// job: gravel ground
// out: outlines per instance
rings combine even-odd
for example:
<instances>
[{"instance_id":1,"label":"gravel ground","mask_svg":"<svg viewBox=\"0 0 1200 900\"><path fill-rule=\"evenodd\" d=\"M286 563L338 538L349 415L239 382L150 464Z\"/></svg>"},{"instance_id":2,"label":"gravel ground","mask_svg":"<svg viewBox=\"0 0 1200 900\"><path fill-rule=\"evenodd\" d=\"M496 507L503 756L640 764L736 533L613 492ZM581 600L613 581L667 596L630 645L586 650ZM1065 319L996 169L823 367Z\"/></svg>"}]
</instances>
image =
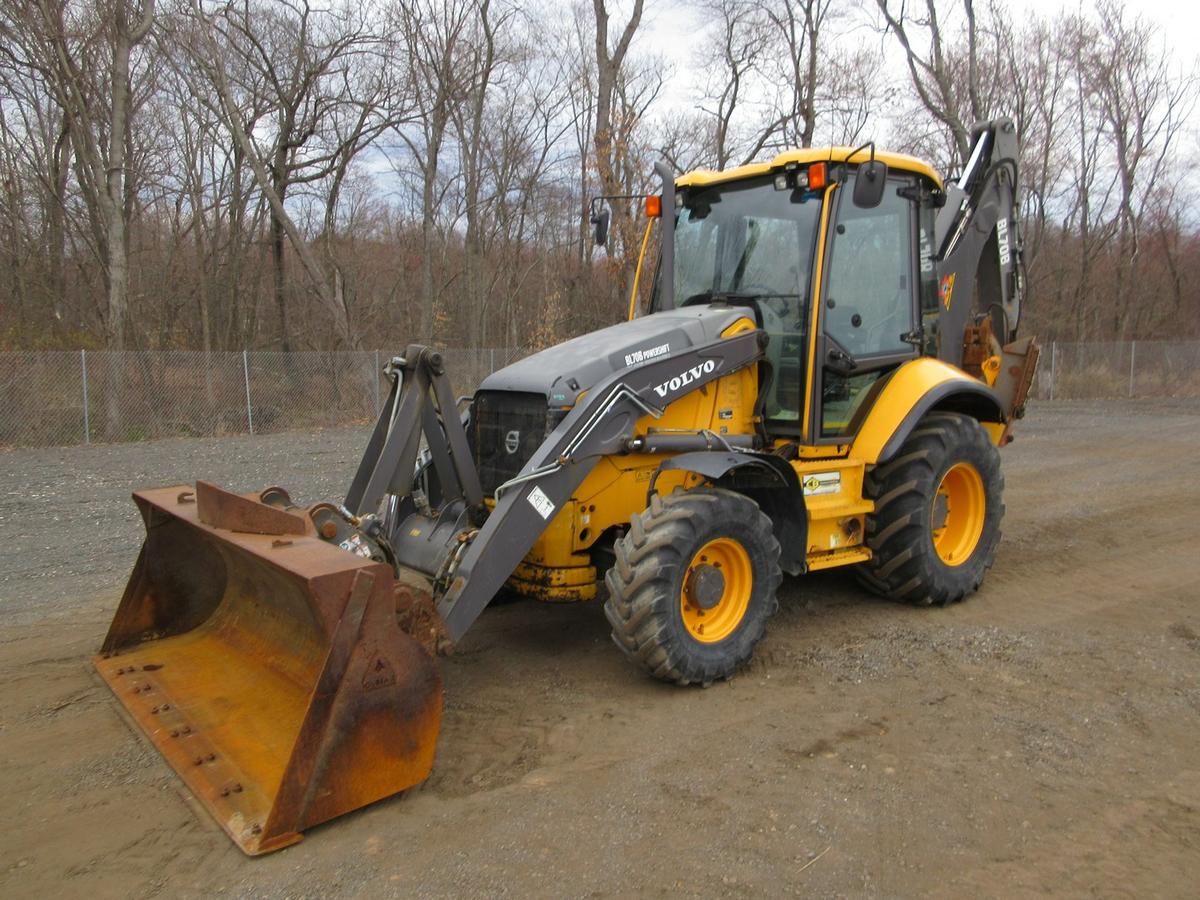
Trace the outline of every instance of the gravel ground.
<instances>
[{"instance_id":1,"label":"gravel ground","mask_svg":"<svg viewBox=\"0 0 1200 900\"><path fill-rule=\"evenodd\" d=\"M1037 404L1004 454L1007 481L1005 538L992 573L978 595L948 610L910 610L865 597L845 572L785 580L780 611L746 672L706 691L674 689L645 679L613 649L600 608L513 603L491 608L443 668L448 704L434 774L423 786L310 832L301 845L249 861L179 793L169 768L125 727L109 694L87 670L136 554L142 530L128 496L131 487L206 478L240 490L281 482L303 501L341 496L366 435L359 430L2 453L5 495L0 498L0 787L8 801L8 826L0 835L0 894L7 896L245 896L249 897L472 896L1053 896L1194 897L1200 878L1200 543L1196 535L1200 498L1200 403Z\"/></svg>"},{"instance_id":2,"label":"gravel ground","mask_svg":"<svg viewBox=\"0 0 1200 900\"><path fill-rule=\"evenodd\" d=\"M110 596L123 588L144 531L130 496L133 488L193 482L200 477L243 492L282 482L299 502L343 498L369 433L368 427L320 431L201 439L172 439L150 442L0 451L5 475L0 505L0 609L7 624L25 624L43 619L111 611Z\"/></svg>"}]
</instances>

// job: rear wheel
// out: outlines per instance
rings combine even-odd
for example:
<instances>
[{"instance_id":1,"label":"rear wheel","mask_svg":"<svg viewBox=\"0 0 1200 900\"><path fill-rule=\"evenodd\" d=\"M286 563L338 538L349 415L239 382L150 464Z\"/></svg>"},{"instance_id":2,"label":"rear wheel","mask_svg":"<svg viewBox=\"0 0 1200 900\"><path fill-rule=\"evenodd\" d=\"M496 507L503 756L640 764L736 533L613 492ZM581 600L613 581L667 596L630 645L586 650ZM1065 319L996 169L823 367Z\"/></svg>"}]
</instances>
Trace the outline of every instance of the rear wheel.
<instances>
[{"instance_id":1,"label":"rear wheel","mask_svg":"<svg viewBox=\"0 0 1200 900\"><path fill-rule=\"evenodd\" d=\"M604 608L613 630L613 639L626 655L658 678L681 684L710 682L728 677L749 660L777 606L776 591L782 577L779 565L780 549L768 517L746 496L722 489L705 488L652 497L649 509L632 517L629 532L615 543L615 563L605 578L609 595Z\"/></svg>"},{"instance_id":2,"label":"rear wheel","mask_svg":"<svg viewBox=\"0 0 1200 900\"><path fill-rule=\"evenodd\" d=\"M980 424L970 417L953 413L936 413L926 416L901 447L894 459L871 470L864 485L865 494L876 502L875 511L867 517L866 542L874 556L857 569L860 581L877 593L894 600L920 605L943 605L960 600L979 587L995 556L1004 509L1002 498L1004 484L998 451Z\"/></svg>"}]
</instances>

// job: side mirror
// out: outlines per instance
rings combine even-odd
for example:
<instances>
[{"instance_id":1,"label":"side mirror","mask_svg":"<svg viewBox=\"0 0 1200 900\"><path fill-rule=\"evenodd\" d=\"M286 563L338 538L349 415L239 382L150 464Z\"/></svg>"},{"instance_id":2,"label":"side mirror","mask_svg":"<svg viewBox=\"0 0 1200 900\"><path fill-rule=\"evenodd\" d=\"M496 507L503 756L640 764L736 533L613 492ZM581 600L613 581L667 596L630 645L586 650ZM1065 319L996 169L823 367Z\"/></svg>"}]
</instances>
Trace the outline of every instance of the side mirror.
<instances>
[{"instance_id":1,"label":"side mirror","mask_svg":"<svg viewBox=\"0 0 1200 900\"><path fill-rule=\"evenodd\" d=\"M590 222L594 227L594 241L597 246L605 246L607 242L610 218L611 213L608 207L602 207L590 216Z\"/></svg>"},{"instance_id":2,"label":"side mirror","mask_svg":"<svg viewBox=\"0 0 1200 900\"><path fill-rule=\"evenodd\" d=\"M853 202L858 208L871 209L877 207L882 201L886 185L888 170L886 163L875 159L858 165L853 192Z\"/></svg>"}]
</instances>

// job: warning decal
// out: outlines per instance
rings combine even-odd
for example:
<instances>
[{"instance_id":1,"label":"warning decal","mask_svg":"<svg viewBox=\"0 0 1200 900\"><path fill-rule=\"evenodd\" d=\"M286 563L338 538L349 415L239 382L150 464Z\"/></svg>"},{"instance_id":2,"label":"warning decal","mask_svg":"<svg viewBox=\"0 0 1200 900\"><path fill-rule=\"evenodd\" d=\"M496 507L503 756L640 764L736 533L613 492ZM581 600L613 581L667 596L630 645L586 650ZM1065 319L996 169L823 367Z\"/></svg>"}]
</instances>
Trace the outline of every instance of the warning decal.
<instances>
[{"instance_id":1,"label":"warning decal","mask_svg":"<svg viewBox=\"0 0 1200 900\"><path fill-rule=\"evenodd\" d=\"M828 472L826 473L814 473L805 475L802 482L803 494L807 496L830 494L839 492L841 485L841 472Z\"/></svg>"},{"instance_id":2,"label":"warning decal","mask_svg":"<svg viewBox=\"0 0 1200 900\"><path fill-rule=\"evenodd\" d=\"M555 512L555 505L538 486L534 486L527 497L528 501L543 519L548 519Z\"/></svg>"},{"instance_id":3,"label":"warning decal","mask_svg":"<svg viewBox=\"0 0 1200 900\"><path fill-rule=\"evenodd\" d=\"M945 309L950 308L956 277L956 273L949 273L940 279L939 290L940 298Z\"/></svg>"}]
</instances>

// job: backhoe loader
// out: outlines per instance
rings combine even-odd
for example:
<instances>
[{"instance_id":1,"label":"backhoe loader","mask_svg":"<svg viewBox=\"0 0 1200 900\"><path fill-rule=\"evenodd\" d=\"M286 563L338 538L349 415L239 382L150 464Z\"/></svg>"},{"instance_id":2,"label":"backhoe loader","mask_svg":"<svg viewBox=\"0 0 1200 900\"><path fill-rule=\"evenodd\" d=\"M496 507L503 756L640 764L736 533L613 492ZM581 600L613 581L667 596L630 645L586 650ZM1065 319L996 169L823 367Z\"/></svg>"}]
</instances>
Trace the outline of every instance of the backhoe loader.
<instances>
[{"instance_id":1,"label":"backhoe loader","mask_svg":"<svg viewBox=\"0 0 1200 900\"><path fill-rule=\"evenodd\" d=\"M128 714L240 848L252 856L295 843L307 828L422 782L432 769L443 691L433 658L453 647L502 588L547 601L602 601L615 644L635 665L668 683L705 685L731 676L750 659L776 609L781 577L849 565L867 589L902 602L938 605L959 601L978 588L996 553L1003 507L999 453L1023 407L1037 360L1036 342L1016 339L1024 282L1017 196L1017 138L1010 120L976 125L970 159L952 184L920 160L866 146L794 150L763 163L678 176L660 163L661 192L646 198L647 224L659 233L647 308L624 321L535 354L488 376L461 410L438 352L414 344L385 367L391 388L343 502L299 506L278 486L242 496L203 481L133 494L146 526L145 543L95 665ZM601 243L607 229L605 198L597 198L594 219Z\"/></svg>"}]
</instances>

